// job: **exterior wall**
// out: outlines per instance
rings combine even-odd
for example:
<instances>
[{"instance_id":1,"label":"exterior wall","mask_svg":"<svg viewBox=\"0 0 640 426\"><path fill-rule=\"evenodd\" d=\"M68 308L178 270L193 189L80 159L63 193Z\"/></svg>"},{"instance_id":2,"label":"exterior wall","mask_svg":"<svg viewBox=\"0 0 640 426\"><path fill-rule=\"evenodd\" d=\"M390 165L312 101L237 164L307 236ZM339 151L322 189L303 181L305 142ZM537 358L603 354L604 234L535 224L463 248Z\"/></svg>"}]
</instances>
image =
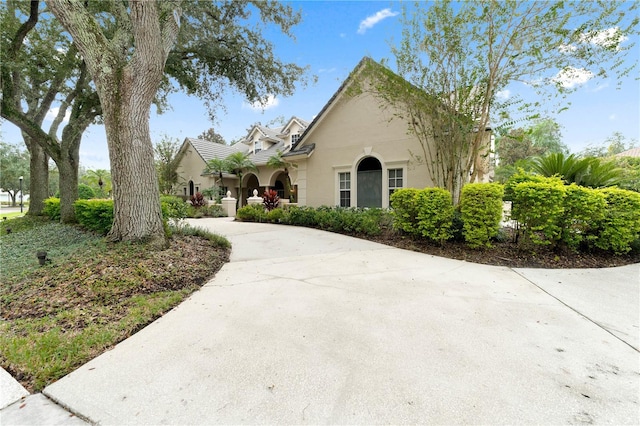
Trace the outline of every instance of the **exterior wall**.
<instances>
[{"instance_id":1,"label":"exterior wall","mask_svg":"<svg viewBox=\"0 0 640 426\"><path fill-rule=\"evenodd\" d=\"M389 207L388 169L403 169L403 187L416 187L420 188L432 185L425 166L413 164L410 152L421 152L419 142L412 136L408 135L406 123L394 116L390 110L382 110L374 96L365 93L354 97L342 95L337 99L331 109L327 111L308 137L307 143L315 143L315 150L307 160L299 163L297 178L293 183L298 185L299 197L299 204L317 207L323 205L339 205L339 184L338 177L340 172L351 172L351 206L357 206L357 193L358 189L357 174L359 162L368 157L375 157L382 165L382 207Z\"/></svg>"},{"instance_id":2,"label":"exterior wall","mask_svg":"<svg viewBox=\"0 0 640 426\"><path fill-rule=\"evenodd\" d=\"M194 193L212 187L216 185L216 178L213 176L202 176L202 172L206 167L206 163L191 145L187 144L185 154L181 161L177 171L179 178L179 185L176 195L189 197L189 182L193 181ZM234 178L223 178L224 186L228 187L234 197L238 196L235 187L238 183L234 183Z\"/></svg>"}]
</instances>

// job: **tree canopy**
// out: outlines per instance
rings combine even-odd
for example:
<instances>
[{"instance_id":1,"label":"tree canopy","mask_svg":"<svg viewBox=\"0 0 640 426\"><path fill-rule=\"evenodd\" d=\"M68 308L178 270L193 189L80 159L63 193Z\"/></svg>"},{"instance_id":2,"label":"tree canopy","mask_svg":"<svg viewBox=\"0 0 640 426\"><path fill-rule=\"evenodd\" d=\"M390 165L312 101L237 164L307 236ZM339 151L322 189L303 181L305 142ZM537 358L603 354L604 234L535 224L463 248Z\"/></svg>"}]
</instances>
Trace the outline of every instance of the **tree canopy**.
<instances>
[{"instance_id":1,"label":"tree canopy","mask_svg":"<svg viewBox=\"0 0 640 426\"><path fill-rule=\"evenodd\" d=\"M401 42L393 48L399 74L426 94L421 100L422 110L415 109L415 99L407 98L404 91L386 91L384 95L406 111L410 130L420 138L424 153L418 160L426 166L436 184L452 191L455 202L463 184L469 180L481 179L486 171L487 140L484 129L512 125L518 113L525 117L535 117L542 106L541 101L526 102L516 99L501 101L496 95L514 82L524 82L544 96L562 95L576 88L565 83L572 76L583 74L593 77L621 77L630 73L635 64L627 65L625 59L635 44L629 36L638 33L638 4L600 1L550 2L516 1L493 1L416 3L412 11L405 6L402 20L403 34ZM424 147L429 145L437 146L431 154ZM439 170L444 162L444 173Z\"/></svg>"}]
</instances>

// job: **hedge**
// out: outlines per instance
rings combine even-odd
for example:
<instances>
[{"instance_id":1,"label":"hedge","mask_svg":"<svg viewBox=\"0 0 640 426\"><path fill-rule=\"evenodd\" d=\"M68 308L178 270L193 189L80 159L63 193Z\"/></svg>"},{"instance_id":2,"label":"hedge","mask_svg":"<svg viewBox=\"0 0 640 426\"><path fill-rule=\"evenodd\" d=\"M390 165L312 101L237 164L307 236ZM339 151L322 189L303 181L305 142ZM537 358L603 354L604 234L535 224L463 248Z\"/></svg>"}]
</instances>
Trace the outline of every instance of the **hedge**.
<instances>
[{"instance_id":1,"label":"hedge","mask_svg":"<svg viewBox=\"0 0 640 426\"><path fill-rule=\"evenodd\" d=\"M574 250L578 250L582 243L592 243L597 239L596 228L596 224L604 218L606 206L605 196L601 191L572 184L565 187L565 197L563 201L563 213L559 219L559 225L562 231L561 240L570 248Z\"/></svg>"},{"instance_id":2,"label":"hedge","mask_svg":"<svg viewBox=\"0 0 640 426\"><path fill-rule=\"evenodd\" d=\"M617 254L622 254L630 251L632 247L632 243L640 238L640 194L632 191L615 188L606 188L598 190L605 196L606 205L604 217L596 223L598 231L598 236L594 246L604 250L610 250Z\"/></svg>"},{"instance_id":3,"label":"hedge","mask_svg":"<svg viewBox=\"0 0 640 426\"><path fill-rule=\"evenodd\" d=\"M545 180L537 182L530 181L517 184L513 189L512 218L524 225L524 231L528 241L538 245L555 245L561 237L562 231L560 224L560 216L564 213L563 200L565 196L565 188L562 182L553 178L545 178Z\"/></svg>"},{"instance_id":4,"label":"hedge","mask_svg":"<svg viewBox=\"0 0 640 426\"><path fill-rule=\"evenodd\" d=\"M99 233L105 236L110 230L113 223L113 200L101 199L91 199L89 200L77 200L74 204L76 218L79 224L86 229L94 231Z\"/></svg>"},{"instance_id":5,"label":"hedge","mask_svg":"<svg viewBox=\"0 0 640 426\"><path fill-rule=\"evenodd\" d=\"M464 186L461 193L460 206L461 217L463 224L463 232L464 238L468 245L472 247L491 247L490 240L498 234L502 217L504 188L501 184L493 183L472 183Z\"/></svg>"}]
</instances>

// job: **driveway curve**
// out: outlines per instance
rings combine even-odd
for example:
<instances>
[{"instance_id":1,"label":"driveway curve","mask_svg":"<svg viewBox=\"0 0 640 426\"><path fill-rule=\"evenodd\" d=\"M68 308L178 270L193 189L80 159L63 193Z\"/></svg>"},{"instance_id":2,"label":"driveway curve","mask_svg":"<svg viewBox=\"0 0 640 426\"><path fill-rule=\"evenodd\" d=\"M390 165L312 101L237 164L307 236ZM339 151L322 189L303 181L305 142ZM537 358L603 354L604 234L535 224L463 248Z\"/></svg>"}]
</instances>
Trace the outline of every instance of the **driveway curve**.
<instances>
[{"instance_id":1,"label":"driveway curve","mask_svg":"<svg viewBox=\"0 0 640 426\"><path fill-rule=\"evenodd\" d=\"M178 307L119 345L44 390L46 396L93 423L106 424L511 424L640 423L639 410L640 378L638 344L638 265L606 270L574 271L515 270L435 257L312 229L236 222L226 219L199 219L191 222L227 236L233 244L231 259L212 280ZM591 281L583 292L578 283L586 276Z\"/></svg>"}]
</instances>

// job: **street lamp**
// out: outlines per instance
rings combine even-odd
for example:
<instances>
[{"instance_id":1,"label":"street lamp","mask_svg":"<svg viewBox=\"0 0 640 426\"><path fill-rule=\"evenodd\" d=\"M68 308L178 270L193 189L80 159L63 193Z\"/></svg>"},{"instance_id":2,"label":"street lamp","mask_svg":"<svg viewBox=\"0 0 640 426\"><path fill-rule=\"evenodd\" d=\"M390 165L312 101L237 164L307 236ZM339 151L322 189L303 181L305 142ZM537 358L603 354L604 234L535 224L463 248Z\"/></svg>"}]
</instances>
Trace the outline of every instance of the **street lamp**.
<instances>
[{"instance_id":1,"label":"street lamp","mask_svg":"<svg viewBox=\"0 0 640 426\"><path fill-rule=\"evenodd\" d=\"M20 212L23 213L23 195L22 188L23 180L23 176L21 176L19 177L20 187Z\"/></svg>"}]
</instances>

